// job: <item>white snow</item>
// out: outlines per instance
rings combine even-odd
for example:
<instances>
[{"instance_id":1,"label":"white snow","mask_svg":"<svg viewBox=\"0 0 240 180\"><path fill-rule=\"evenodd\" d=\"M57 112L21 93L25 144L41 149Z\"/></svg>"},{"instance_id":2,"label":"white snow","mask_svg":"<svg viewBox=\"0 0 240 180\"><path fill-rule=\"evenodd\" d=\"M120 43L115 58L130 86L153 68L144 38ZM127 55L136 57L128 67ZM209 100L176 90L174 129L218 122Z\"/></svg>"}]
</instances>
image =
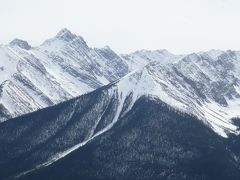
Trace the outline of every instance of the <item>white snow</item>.
<instances>
[{"instance_id":1,"label":"white snow","mask_svg":"<svg viewBox=\"0 0 240 180\"><path fill-rule=\"evenodd\" d=\"M118 85L119 90L125 97L131 93L133 93L133 99L131 105L133 105L136 100L143 95L150 95L158 98L162 101L175 108L181 111L192 114L196 116L208 125L218 134L223 137L228 137L228 133L240 134L237 126L233 124L231 119L235 117L240 117L240 99L234 98L236 99L227 100L228 105L229 106L225 107L217 103L211 99L208 99L199 105L196 98L192 99L188 96L188 92L184 91L175 85L173 85L163 76L155 69L145 67L140 70L135 71L122 78ZM235 86L236 91L240 94L240 90L239 86Z\"/></svg>"},{"instance_id":2,"label":"white snow","mask_svg":"<svg viewBox=\"0 0 240 180\"><path fill-rule=\"evenodd\" d=\"M14 74L16 72L17 60L9 54L9 50L8 47L4 46L0 46L0 84L5 81L10 79L13 73Z\"/></svg>"},{"instance_id":3,"label":"white snow","mask_svg":"<svg viewBox=\"0 0 240 180\"><path fill-rule=\"evenodd\" d=\"M201 54L205 53L209 55L212 59L217 60L218 57L224 53L224 51L216 49L212 49L212 50L205 52L201 52L197 54Z\"/></svg>"},{"instance_id":4,"label":"white snow","mask_svg":"<svg viewBox=\"0 0 240 180\"><path fill-rule=\"evenodd\" d=\"M198 106L199 110L204 114L203 116L207 122L209 122L215 132L224 137L228 137L228 134L226 133L232 133L239 134L239 132L237 126L232 123L231 119L240 115L240 110L239 112L240 107L239 103L237 108L237 104L232 101L227 102L230 103L228 107L224 107L211 100L207 100L210 102L205 102L202 106ZM236 106L235 107L235 108L232 107Z\"/></svg>"},{"instance_id":5,"label":"white snow","mask_svg":"<svg viewBox=\"0 0 240 180\"><path fill-rule=\"evenodd\" d=\"M123 66L124 62L120 57L115 57L119 65L117 66L112 64L109 59L102 56L99 52L100 50L89 48L81 37L72 34L68 30L63 30L55 37L46 41L40 46L29 50L23 49L14 44L14 46L8 45L0 46L0 85L7 80L12 82L19 91L9 93L5 93L4 101L0 98L0 102L10 111L12 116L14 117L40 108L49 106L49 100L55 104L74 97L84 94L109 83L114 80L115 80L121 77L116 73L122 68L117 67L119 66ZM26 97L23 98L19 97L19 101L11 100L12 96L18 97L20 91L24 93ZM24 106L28 108L21 112L22 108L15 108L19 106ZM5 104L7 98L10 103ZM15 78L21 76L21 80ZM68 37L70 35L70 39L63 39ZM27 85L30 81L31 87ZM107 51L111 51L108 47ZM36 102L32 103L32 99ZM30 105L35 104L33 107ZM31 100L27 97L31 97ZM47 101L44 99L50 99Z\"/></svg>"},{"instance_id":6,"label":"white snow","mask_svg":"<svg viewBox=\"0 0 240 180\"><path fill-rule=\"evenodd\" d=\"M140 69L147 65L148 63L156 61L160 63L162 65L166 65L170 63L175 63L179 61L185 55L175 55L171 53L166 50L157 50L153 51L147 50L139 50L141 51L137 51L128 55L122 55L122 58L125 59L125 60L129 67L130 72L136 70L136 69Z\"/></svg>"}]
</instances>

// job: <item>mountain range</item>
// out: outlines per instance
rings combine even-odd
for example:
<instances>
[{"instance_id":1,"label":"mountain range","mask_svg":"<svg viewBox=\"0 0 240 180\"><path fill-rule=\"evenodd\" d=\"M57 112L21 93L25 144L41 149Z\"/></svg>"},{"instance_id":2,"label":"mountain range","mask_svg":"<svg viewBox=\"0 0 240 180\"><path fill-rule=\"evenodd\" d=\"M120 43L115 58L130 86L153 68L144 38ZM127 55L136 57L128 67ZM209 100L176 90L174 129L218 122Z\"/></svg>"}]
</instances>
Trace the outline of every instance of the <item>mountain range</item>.
<instances>
[{"instance_id":1,"label":"mountain range","mask_svg":"<svg viewBox=\"0 0 240 180\"><path fill-rule=\"evenodd\" d=\"M41 46L32 48L26 41L15 39L8 45L2 45L0 48L0 57L1 61L0 70L0 121L1 121L27 113L62 102L77 96L91 91L118 79L128 73L128 66L119 56L108 47L100 49L88 47L82 37L72 34L68 29L63 29L53 38L45 41Z\"/></svg>"},{"instance_id":2,"label":"mountain range","mask_svg":"<svg viewBox=\"0 0 240 180\"><path fill-rule=\"evenodd\" d=\"M15 39L8 45L1 45L0 50L0 59L3 63L0 67L0 118L2 122L0 126L0 179L141 179L175 179L238 180L240 176L240 141L239 137L240 97L240 51L229 51L213 50L183 55L176 55L164 50L142 50L129 54L117 54L107 46L101 49L90 48L82 38L72 33L68 29L63 29L53 38L46 41L38 47L31 47L26 41Z\"/></svg>"}]
</instances>

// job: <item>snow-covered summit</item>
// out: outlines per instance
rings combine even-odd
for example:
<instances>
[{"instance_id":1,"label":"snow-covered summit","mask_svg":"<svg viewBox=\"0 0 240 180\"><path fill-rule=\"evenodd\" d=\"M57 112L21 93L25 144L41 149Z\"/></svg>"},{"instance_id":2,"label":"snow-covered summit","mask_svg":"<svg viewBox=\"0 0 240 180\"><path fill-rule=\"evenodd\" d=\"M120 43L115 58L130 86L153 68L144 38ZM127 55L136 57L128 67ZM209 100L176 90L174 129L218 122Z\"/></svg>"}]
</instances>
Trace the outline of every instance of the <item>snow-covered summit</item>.
<instances>
[{"instance_id":1,"label":"snow-covered summit","mask_svg":"<svg viewBox=\"0 0 240 180\"><path fill-rule=\"evenodd\" d=\"M27 50L31 49L31 47L28 43L27 41L15 38L15 39L10 42L10 45L13 46L17 46L23 49Z\"/></svg>"},{"instance_id":2,"label":"snow-covered summit","mask_svg":"<svg viewBox=\"0 0 240 180\"><path fill-rule=\"evenodd\" d=\"M65 28L61 30L60 30L55 37L55 38L69 42L70 41L76 40L76 39L80 41L81 41L86 44L85 40L80 36L74 34L69 30Z\"/></svg>"},{"instance_id":3,"label":"snow-covered summit","mask_svg":"<svg viewBox=\"0 0 240 180\"><path fill-rule=\"evenodd\" d=\"M181 59L181 58L185 56L181 55L176 55L164 49L160 50L152 50L154 51L148 50L143 50L145 49L137 51L129 54L125 54L121 55L123 59L125 59L131 71L137 68L139 68L138 69L143 67L149 63L154 61L158 61L160 64L164 64L165 65L170 63L174 63Z\"/></svg>"},{"instance_id":4,"label":"snow-covered summit","mask_svg":"<svg viewBox=\"0 0 240 180\"><path fill-rule=\"evenodd\" d=\"M56 36L58 38L64 38L73 39L78 36L74 34L72 32L66 28L64 28L58 32Z\"/></svg>"},{"instance_id":5,"label":"snow-covered summit","mask_svg":"<svg viewBox=\"0 0 240 180\"><path fill-rule=\"evenodd\" d=\"M54 37L47 40L43 42L44 43L40 46L43 47L49 48L49 46L54 46L58 48L61 46L71 45L75 46L76 45L80 46L84 48L88 48L88 46L84 39L80 36L73 33L69 30L65 28L61 30L54 36Z\"/></svg>"},{"instance_id":6,"label":"snow-covered summit","mask_svg":"<svg viewBox=\"0 0 240 180\"><path fill-rule=\"evenodd\" d=\"M223 50L216 49L212 49L206 52L199 52L198 54L204 55L208 55L210 58L215 59L216 59L221 55L225 53Z\"/></svg>"}]
</instances>

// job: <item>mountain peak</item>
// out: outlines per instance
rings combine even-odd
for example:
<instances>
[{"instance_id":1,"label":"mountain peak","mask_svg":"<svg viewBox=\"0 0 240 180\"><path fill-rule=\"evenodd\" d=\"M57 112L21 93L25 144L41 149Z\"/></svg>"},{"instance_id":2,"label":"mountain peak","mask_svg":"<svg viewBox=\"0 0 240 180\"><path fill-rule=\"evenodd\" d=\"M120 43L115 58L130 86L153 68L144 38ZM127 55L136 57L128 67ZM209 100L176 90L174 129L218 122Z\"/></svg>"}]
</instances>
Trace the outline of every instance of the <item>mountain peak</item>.
<instances>
[{"instance_id":1,"label":"mountain peak","mask_svg":"<svg viewBox=\"0 0 240 180\"><path fill-rule=\"evenodd\" d=\"M174 55L166 49L159 49L161 50L156 50L160 53L166 55Z\"/></svg>"},{"instance_id":2,"label":"mountain peak","mask_svg":"<svg viewBox=\"0 0 240 180\"><path fill-rule=\"evenodd\" d=\"M71 40L76 38L77 36L74 34L69 30L65 28L64 28L58 32L56 36L56 38L66 40Z\"/></svg>"},{"instance_id":3,"label":"mountain peak","mask_svg":"<svg viewBox=\"0 0 240 180\"><path fill-rule=\"evenodd\" d=\"M79 44L86 46L87 46L86 42L85 41L82 37L77 35L73 33L69 30L67 28L63 28L63 29L59 31L55 37L55 39L61 40L67 42L73 42L73 41L78 43Z\"/></svg>"},{"instance_id":4,"label":"mountain peak","mask_svg":"<svg viewBox=\"0 0 240 180\"><path fill-rule=\"evenodd\" d=\"M206 52L202 52L201 54L206 54L212 58L213 59L217 60L219 56L220 56L225 53L223 50L216 49L212 49Z\"/></svg>"},{"instance_id":5,"label":"mountain peak","mask_svg":"<svg viewBox=\"0 0 240 180\"><path fill-rule=\"evenodd\" d=\"M31 50L31 47L28 43L27 41L15 38L15 39L10 42L10 45L15 46L17 46L23 49L29 50L30 48Z\"/></svg>"},{"instance_id":6,"label":"mountain peak","mask_svg":"<svg viewBox=\"0 0 240 180\"><path fill-rule=\"evenodd\" d=\"M191 62L200 60L201 57L196 53L192 53L190 54L185 56L183 59L188 61Z\"/></svg>"},{"instance_id":7,"label":"mountain peak","mask_svg":"<svg viewBox=\"0 0 240 180\"><path fill-rule=\"evenodd\" d=\"M70 44L68 43L72 44L71 43L80 45L84 47L88 47L85 41L82 37L77 35L73 33L69 30L66 28L64 28L60 30L54 37L49 39L45 41L44 41L42 45L48 45L48 46L52 44L53 43L60 41L64 42L64 44Z\"/></svg>"}]
</instances>

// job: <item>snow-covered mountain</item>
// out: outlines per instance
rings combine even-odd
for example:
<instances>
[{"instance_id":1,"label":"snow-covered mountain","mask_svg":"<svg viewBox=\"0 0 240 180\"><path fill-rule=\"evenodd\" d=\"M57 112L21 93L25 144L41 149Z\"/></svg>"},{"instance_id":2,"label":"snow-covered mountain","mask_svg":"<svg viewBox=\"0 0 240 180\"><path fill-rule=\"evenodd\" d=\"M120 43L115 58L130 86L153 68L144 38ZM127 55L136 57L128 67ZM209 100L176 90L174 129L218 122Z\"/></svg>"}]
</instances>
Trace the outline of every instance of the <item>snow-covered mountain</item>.
<instances>
[{"instance_id":1,"label":"snow-covered mountain","mask_svg":"<svg viewBox=\"0 0 240 180\"><path fill-rule=\"evenodd\" d=\"M167 65L163 65L157 61L153 61L144 67L129 74L120 80L119 85L125 94L131 94L133 98L133 103L140 97L144 95L150 95L155 97L173 107L179 110L195 116L199 118L221 136L226 137L231 133L239 134L240 131L231 119L236 117L240 117L240 65L240 52L227 51L222 53L215 57L211 56L207 53L191 54L186 56L177 62Z\"/></svg>"},{"instance_id":2,"label":"snow-covered mountain","mask_svg":"<svg viewBox=\"0 0 240 180\"><path fill-rule=\"evenodd\" d=\"M162 72L164 68L153 63L122 78L115 82L89 93L51 107L47 108L6 121L0 124L0 179L91 179L95 180L102 179L159 179L211 180L215 179L222 180L228 179L238 180L240 176L240 142L238 133L228 134L229 138L225 138L214 132L209 124L203 122L204 112L198 117L191 115L201 113L193 107L197 100L193 100L190 95L195 96L197 90L189 82L177 91L171 84L171 78L182 78L182 76L169 74L166 80L164 76L168 74L167 70L161 77L158 73ZM239 119L227 123L239 128ZM199 98L199 105L204 106L204 99ZM186 94L190 96L188 102L183 102ZM181 89L184 95L178 96ZM189 88L189 95L184 91ZM175 95L171 90L176 91ZM184 112L187 109L191 111Z\"/></svg>"},{"instance_id":3,"label":"snow-covered mountain","mask_svg":"<svg viewBox=\"0 0 240 180\"><path fill-rule=\"evenodd\" d=\"M118 55L107 46L101 49L89 47L81 36L77 36L66 29L62 29L56 36L50 39L46 40L43 44L38 47L31 47L25 40L15 39L7 45L0 45L0 122L5 120L56 104L94 90L102 86L121 78L128 73L142 68L150 62L157 61L163 65L170 63L176 62L184 56L178 55L174 55L165 50L161 50L151 51L143 50L127 55Z\"/></svg>"},{"instance_id":4,"label":"snow-covered mountain","mask_svg":"<svg viewBox=\"0 0 240 180\"><path fill-rule=\"evenodd\" d=\"M68 29L63 29L53 38L45 41L41 46L32 48L26 41L15 39L8 45L0 45L0 121L3 121L11 117L15 117L27 113L49 106L91 91L109 83L127 74L128 72L128 67L124 60L108 47L105 47L101 49L94 48L90 48L83 39L83 38L72 33Z\"/></svg>"},{"instance_id":5,"label":"snow-covered mountain","mask_svg":"<svg viewBox=\"0 0 240 180\"><path fill-rule=\"evenodd\" d=\"M88 92L120 79L121 84L123 91L128 91L138 98L142 95L153 95L170 105L178 109L198 117L214 129L219 134L226 137L229 132L234 133L238 133L237 127L231 123L231 118L240 116L240 52L234 51L228 51L214 50L186 55L175 55L165 50L157 50L153 51L145 50L137 51L131 54L118 55L107 46L101 49L91 48L87 45L83 38L72 33L68 29L63 29L54 37L45 41L40 47L31 47L26 41L15 39L8 45L2 45L0 48L0 57L1 61L0 70L0 119L1 121L56 104Z\"/></svg>"},{"instance_id":6,"label":"snow-covered mountain","mask_svg":"<svg viewBox=\"0 0 240 180\"><path fill-rule=\"evenodd\" d=\"M137 51L133 53L127 54L122 54L121 57L125 60L128 65L129 69L130 72L141 68L145 66L149 63L155 61L159 62L162 65L166 65L170 63L174 63L179 61L180 59L184 57L184 55L176 55L171 53L164 49L162 50L152 50L154 51L147 50L143 50Z\"/></svg>"},{"instance_id":7,"label":"snow-covered mountain","mask_svg":"<svg viewBox=\"0 0 240 180\"><path fill-rule=\"evenodd\" d=\"M129 81L122 85L122 89L131 91L136 97L140 97L138 90L143 94L154 95L163 101L174 107L197 116L207 123L219 134L226 137L229 132L238 133L237 128L231 122L231 118L239 116L240 102L240 53L236 51L227 51L213 50L206 52L195 53L188 55L174 55L165 50L148 51L144 50L138 51L128 55L123 55L119 56L108 47L100 49L92 48L88 47L85 41L79 36L74 35L70 31L63 29L53 38L46 41L39 47L33 48L25 41L17 39L13 40L9 45L1 46L0 51L1 59L4 63L1 67L1 77L0 116L2 121L6 119L34 111L63 101L91 91L116 80L126 75L120 82L124 83L126 78L130 78ZM143 77L147 79L143 82L137 82ZM139 90L136 89L135 84L141 84Z\"/></svg>"},{"instance_id":8,"label":"snow-covered mountain","mask_svg":"<svg viewBox=\"0 0 240 180\"><path fill-rule=\"evenodd\" d=\"M39 47L31 47L26 41L15 39L8 45L0 45L0 120L5 122L0 123L0 179L73 179L131 179L171 179L203 180L224 179L238 180L240 176L240 128L239 124L240 110L240 52L215 50L184 55L175 55L165 50L150 51L146 50L137 51L131 54L118 55L108 47L100 49L88 47L83 38L71 33L68 29L63 29L54 37L46 41Z\"/></svg>"}]
</instances>

